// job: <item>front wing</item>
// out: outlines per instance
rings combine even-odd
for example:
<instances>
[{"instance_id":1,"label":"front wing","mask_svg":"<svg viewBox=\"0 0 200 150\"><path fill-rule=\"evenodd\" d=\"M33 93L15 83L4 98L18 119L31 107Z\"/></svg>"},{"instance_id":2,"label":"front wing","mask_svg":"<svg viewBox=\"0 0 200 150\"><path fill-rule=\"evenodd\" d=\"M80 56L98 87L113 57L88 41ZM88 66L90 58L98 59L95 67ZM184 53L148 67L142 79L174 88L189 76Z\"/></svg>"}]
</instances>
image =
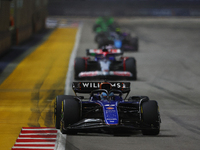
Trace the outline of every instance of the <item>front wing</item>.
<instances>
[{"instance_id":1,"label":"front wing","mask_svg":"<svg viewBox=\"0 0 200 150\"><path fill-rule=\"evenodd\" d=\"M140 123L121 123L117 125L111 125L107 124L101 119L84 119L80 121L79 122L65 128L65 130L80 130L78 131L90 129L92 130L93 129L114 129L118 128L125 129L140 130L145 129L155 129L157 128L146 124Z\"/></svg>"}]
</instances>

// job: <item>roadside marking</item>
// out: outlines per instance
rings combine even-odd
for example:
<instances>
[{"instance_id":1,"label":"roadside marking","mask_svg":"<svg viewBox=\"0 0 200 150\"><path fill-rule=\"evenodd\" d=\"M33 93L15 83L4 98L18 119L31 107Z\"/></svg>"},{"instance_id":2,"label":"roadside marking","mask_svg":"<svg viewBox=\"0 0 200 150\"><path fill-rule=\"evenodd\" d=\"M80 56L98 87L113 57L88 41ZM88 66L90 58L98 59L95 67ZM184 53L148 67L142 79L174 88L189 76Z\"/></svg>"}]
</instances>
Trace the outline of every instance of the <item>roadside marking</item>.
<instances>
[{"instance_id":1,"label":"roadside marking","mask_svg":"<svg viewBox=\"0 0 200 150\"><path fill-rule=\"evenodd\" d=\"M55 128L43 127L23 127L20 134L11 150L65 150L66 140L66 135L63 135L60 131ZM82 24L80 24L76 36L76 41L72 50L70 59L68 67L68 71L66 75L65 88L65 94L69 94L69 91L71 88L70 84L71 86L73 75L72 77L73 72L73 68L74 60L76 56L77 51L80 39L80 37L82 29Z\"/></svg>"},{"instance_id":2,"label":"roadside marking","mask_svg":"<svg viewBox=\"0 0 200 150\"><path fill-rule=\"evenodd\" d=\"M73 80L72 76L74 68L74 62L77 52L80 41L81 35L83 25L84 24L80 23L77 33L74 47L72 51L69 63L68 70L66 77L65 87L65 91L64 94L67 95L68 95L71 88L72 80Z\"/></svg>"},{"instance_id":3,"label":"roadside marking","mask_svg":"<svg viewBox=\"0 0 200 150\"><path fill-rule=\"evenodd\" d=\"M27 55L23 55L23 59L18 59L10 65L17 64L15 68L0 85L0 104L1 102L0 111L0 149L3 150L11 149L16 141L22 127L54 127L55 125L53 119L54 107L53 107L56 95L64 95L66 76L69 64L70 56L74 47L76 35L77 35L78 28L56 28L48 38L43 38L40 45L31 50L31 53ZM26 129L26 134L28 131ZM43 132L39 133L42 134Z\"/></svg>"},{"instance_id":4,"label":"roadside marking","mask_svg":"<svg viewBox=\"0 0 200 150\"><path fill-rule=\"evenodd\" d=\"M39 127L23 127L20 134L11 150L47 150L54 150L56 146L57 136L57 129L53 128ZM42 133L44 134L41 134Z\"/></svg>"}]
</instances>

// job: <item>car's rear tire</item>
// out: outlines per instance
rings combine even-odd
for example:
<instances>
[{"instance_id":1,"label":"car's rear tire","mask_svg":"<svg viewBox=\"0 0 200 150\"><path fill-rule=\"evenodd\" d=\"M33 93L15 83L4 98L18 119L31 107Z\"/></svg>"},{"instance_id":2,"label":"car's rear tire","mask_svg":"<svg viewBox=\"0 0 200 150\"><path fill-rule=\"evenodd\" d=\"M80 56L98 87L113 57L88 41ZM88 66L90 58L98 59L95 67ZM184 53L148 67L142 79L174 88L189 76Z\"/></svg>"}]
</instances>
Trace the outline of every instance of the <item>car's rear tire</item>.
<instances>
[{"instance_id":1,"label":"car's rear tire","mask_svg":"<svg viewBox=\"0 0 200 150\"><path fill-rule=\"evenodd\" d=\"M77 57L76 59L75 57L74 71L74 79L76 80L80 80L80 77L78 76L80 72L85 71L85 67L86 63L85 65L85 59L81 58L82 57Z\"/></svg>"},{"instance_id":2,"label":"car's rear tire","mask_svg":"<svg viewBox=\"0 0 200 150\"><path fill-rule=\"evenodd\" d=\"M136 62L135 58L131 57L129 58L125 61L125 63L126 69L124 70L128 71L132 73L132 77L129 77L126 79L131 80L137 80L137 75Z\"/></svg>"},{"instance_id":3,"label":"car's rear tire","mask_svg":"<svg viewBox=\"0 0 200 150\"><path fill-rule=\"evenodd\" d=\"M61 124L60 129L63 134L75 134L78 132L75 130L71 130L67 129L67 127L79 121L80 119L80 104L78 100L74 98L70 98L68 99L63 101L62 108L62 113Z\"/></svg>"},{"instance_id":4,"label":"car's rear tire","mask_svg":"<svg viewBox=\"0 0 200 150\"><path fill-rule=\"evenodd\" d=\"M149 127L154 127L151 129L143 129L142 132L143 135L158 135L160 131L160 117L158 105L157 101L153 100L148 100L150 101L143 102L142 105L141 109L142 115L142 117L144 124L149 125Z\"/></svg>"},{"instance_id":5,"label":"car's rear tire","mask_svg":"<svg viewBox=\"0 0 200 150\"><path fill-rule=\"evenodd\" d=\"M134 48L133 50L136 51L138 51L139 48L138 37L134 37L136 38L131 38L130 43Z\"/></svg>"},{"instance_id":6,"label":"car's rear tire","mask_svg":"<svg viewBox=\"0 0 200 150\"><path fill-rule=\"evenodd\" d=\"M58 95L56 98L56 100L54 104L54 117L55 125L56 129L60 129L61 114L62 105L62 101L65 99L73 98L75 96L69 95Z\"/></svg>"}]
</instances>

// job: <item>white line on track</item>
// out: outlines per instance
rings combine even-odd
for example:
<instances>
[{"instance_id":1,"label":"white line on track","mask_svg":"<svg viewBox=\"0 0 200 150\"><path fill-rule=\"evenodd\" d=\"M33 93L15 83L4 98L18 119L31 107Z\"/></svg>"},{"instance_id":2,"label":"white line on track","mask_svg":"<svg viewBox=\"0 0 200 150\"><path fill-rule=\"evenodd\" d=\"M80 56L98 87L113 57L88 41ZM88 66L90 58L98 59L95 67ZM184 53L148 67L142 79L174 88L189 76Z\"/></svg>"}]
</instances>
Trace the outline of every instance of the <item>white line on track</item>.
<instances>
[{"instance_id":1,"label":"white line on track","mask_svg":"<svg viewBox=\"0 0 200 150\"><path fill-rule=\"evenodd\" d=\"M14 143L17 145L18 144L28 145L26 144L38 144L36 145L43 144L55 144L55 147L52 149L52 147L38 147L31 146L33 147L14 146L12 148L13 150L18 149L22 149L26 148L31 149L39 149L37 148L43 149L65 150L66 140L66 135L63 134L58 130L54 128L22 128L22 132L25 131L39 131L52 130L56 130L59 132L55 133L21 133L21 135L38 135L57 134L56 144L55 142L18 142ZM74 60L75 59L79 44L81 35L82 29L83 24L81 23L80 23L76 36L75 44L71 55L68 67L68 71L66 76L65 87L65 93L63 94L69 94L70 89L72 82L72 74L73 70ZM30 140L37 139L56 139L54 138L30 138L18 137L18 139L32 139Z\"/></svg>"},{"instance_id":2,"label":"white line on track","mask_svg":"<svg viewBox=\"0 0 200 150\"><path fill-rule=\"evenodd\" d=\"M80 23L77 34L76 35L76 39L75 43L70 59L69 63L68 70L66 77L65 88L65 95L68 95L71 87L72 81L72 74L74 67L73 69L74 63L74 59L75 59L79 44L82 30L83 23Z\"/></svg>"},{"instance_id":3,"label":"white line on track","mask_svg":"<svg viewBox=\"0 0 200 150\"><path fill-rule=\"evenodd\" d=\"M71 54L69 63L68 67L68 71L66 77L65 86L65 90L64 94L67 95L69 94L72 82L72 75L74 63L74 60L76 56L80 40L83 24L84 23L80 23L76 36L75 44L73 50ZM65 150L66 140L66 135L63 135L58 129L57 139L56 146L55 150Z\"/></svg>"}]
</instances>

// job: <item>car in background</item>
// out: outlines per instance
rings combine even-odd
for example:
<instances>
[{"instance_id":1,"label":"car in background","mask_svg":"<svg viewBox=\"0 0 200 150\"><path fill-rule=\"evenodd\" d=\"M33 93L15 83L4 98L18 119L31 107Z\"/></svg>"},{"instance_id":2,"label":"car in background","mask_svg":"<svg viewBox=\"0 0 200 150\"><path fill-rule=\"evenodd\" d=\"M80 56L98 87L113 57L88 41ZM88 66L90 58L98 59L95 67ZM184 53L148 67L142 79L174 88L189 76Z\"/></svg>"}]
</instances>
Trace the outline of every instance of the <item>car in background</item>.
<instances>
[{"instance_id":1,"label":"car in background","mask_svg":"<svg viewBox=\"0 0 200 150\"><path fill-rule=\"evenodd\" d=\"M95 41L98 45L98 48L102 48L104 46L108 45L112 45L114 49L115 48L119 48L123 50L124 51L138 51L139 44L138 43L138 37L136 36L131 35L131 32L125 31L122 30L118 24L114 20L114 18L106 16L97 18L92 30L96 33L95 36Z\"/></svg>"},{"instance_id":2,"label":"car in background","mask_svg":"<svg viewBox=\"0 0 200 150\"><path fill-rule=\"evenodd\" d=\"M91 79L103 79L118 80L122 79L131 80L137 80L137 76L136 61L134 57L123 57L123 51L120 49L87 49L86 52L87 56L91 56L89 57L79 57L75 58L74 65L74 79L76 80ZM117 57L117 56L121 56L122 57Z\"/></svg>"},{"instance_id":3,"label":"car in background","mask_svg":"<svg viewBox=\"0 0 200 150\"><path fill-rule=\"evenodd\" d=\"M98 17L96 20L94 25L93 26L93 31L96 33L111 31L112 31L119 27L118 23L114 21L114 18L113 17L105 16L101 16L103 17Z\"/></svg>"},{"instance_id":4,"label":"car in background","mask_svg":"<svg viewBox=\"0 0 200 150\"><path fill-rule=\"evenodd\" d=\"M138 36L132 37L130 33L124 32L102 32L97 34L96 33L95 40L98 44L98 48L101 48L108 45L112 45L114 49L115 48L118 48L124 51L138 51L139 44L138 40Z\"/></svg>"}]
</instances>

